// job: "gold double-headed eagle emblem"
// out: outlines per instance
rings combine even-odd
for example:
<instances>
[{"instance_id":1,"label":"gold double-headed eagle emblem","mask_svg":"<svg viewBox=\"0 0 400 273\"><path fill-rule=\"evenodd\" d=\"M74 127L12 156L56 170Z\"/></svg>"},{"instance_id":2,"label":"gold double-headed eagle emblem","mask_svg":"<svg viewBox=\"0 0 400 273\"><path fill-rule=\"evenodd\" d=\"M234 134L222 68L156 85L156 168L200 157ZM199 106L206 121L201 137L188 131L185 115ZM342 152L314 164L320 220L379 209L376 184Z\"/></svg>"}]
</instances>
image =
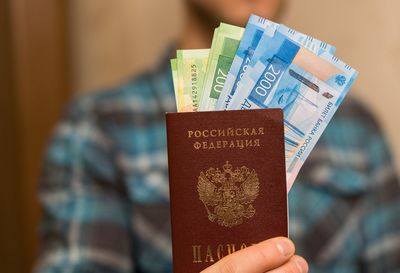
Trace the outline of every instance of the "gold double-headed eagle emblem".
<instances>
[{"instance_id":1,"label":"gold double-headed eagle emblem","mask_svg":"<svg viewBox=\"0 0 400 273\"><path fill-rule=\"evenodd\" d=\"M243 218L250 218L254 216L256 211L252 204L258 196L259 192L259 180L256 172L244 166L234 168L227 160L222 169L210 168L204 172L202 171L199 176L197 188L199 194L199 198L203 203L208 214L208 219L212 222L216 222L218 225L230 228L239 225L243 223Z\"/></svg>"}]
</instances>

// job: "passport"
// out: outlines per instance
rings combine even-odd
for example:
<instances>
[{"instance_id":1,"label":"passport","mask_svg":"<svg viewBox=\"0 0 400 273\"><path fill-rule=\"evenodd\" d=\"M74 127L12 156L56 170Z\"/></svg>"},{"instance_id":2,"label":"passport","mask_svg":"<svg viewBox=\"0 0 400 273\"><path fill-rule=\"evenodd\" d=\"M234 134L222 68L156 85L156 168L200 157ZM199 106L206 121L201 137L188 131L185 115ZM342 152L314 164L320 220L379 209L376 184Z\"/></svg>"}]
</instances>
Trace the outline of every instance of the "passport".
<instances>
[{"instance_id":1,"label":"passport","mask_svg":"<svg viewBox=\"0 0 400 273\"><path fill-rule=\"evenodd\" d=\"M167 113L166 117L172 236L173 268L175 273L199 272L228 255L234 252L273 237L288 235L287 199L285 161L283 111L279 109L258 109L251 110L216 111L183 113Z\"/></svg>"}]
</instances>

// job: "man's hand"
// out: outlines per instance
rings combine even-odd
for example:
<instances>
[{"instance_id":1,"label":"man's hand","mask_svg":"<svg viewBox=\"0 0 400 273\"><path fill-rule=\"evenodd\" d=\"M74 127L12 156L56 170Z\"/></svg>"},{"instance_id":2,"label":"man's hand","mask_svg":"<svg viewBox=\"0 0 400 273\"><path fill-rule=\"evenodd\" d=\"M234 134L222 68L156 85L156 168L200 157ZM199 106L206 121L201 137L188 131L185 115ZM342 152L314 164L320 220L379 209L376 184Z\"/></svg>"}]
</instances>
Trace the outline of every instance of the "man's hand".
<instances>
[{"instance_id":1,"label":"man's hand","mask_svg":"<svg viewBox=\"0 0 400 273\"><path fill-rule=\"evenodd\" d=\"M266 272L277 273L281 272L302 273L308 272L308 266L306 261L302 257L294 255L295 251L294 244L289 239L282 237L277 237L260 243L234 253L228 256L201 272L202 273L262 273Z\"/></svg>"}]
</instances>

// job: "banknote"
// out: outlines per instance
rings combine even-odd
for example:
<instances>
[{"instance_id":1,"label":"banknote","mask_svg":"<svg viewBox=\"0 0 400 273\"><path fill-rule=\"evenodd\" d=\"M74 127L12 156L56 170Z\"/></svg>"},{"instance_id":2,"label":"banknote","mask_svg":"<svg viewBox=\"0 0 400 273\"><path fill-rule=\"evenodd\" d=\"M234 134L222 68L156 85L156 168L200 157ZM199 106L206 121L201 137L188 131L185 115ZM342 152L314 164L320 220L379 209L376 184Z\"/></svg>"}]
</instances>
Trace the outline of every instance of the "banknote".
<instances>
[{"instance_id":1,"label":"banknote","mask_svg":"<svg viewBox=\"0 0 400 273\"><path fill-rule=\"evenodd\" d=\"M216 109L219 110L226 109L228 104L235 92L238 84L248 66L256 48L266 28L276 28L277 24L262 17L255 15L251 15L249 20L247 24L241 41L233 61L230 69L227 75L226 80L216 105Z\"/></svg>"},{"instance_id":2,"label":"banknote","mask_svg":"<svg viewBox=\"0 0 400 273\"><path fill-rule=\"evenodd\" d=\"M298 43L302 46L313 52L318 55L322 55L324 53L332 55L334 55L336 51L336 47L332 45L325 42L303 33L297 31L285 25L281 24L277 27L277 31L279 32L288 38ZM274 36L269 36L271 37L266 37L267 40L273 37ZM262 41L265 42L269 42L267 41Z\"/></svg>"},{"instance_id":3,"label":"banknote","mask_svg":"<svg viewBox=\"0 0 400 273\"><path fill-rule=\"evenodd\" d=\"M176 109L179 110L178 101L179 103L178 96L178 83L177 66L177 59L175 58L176 59L171 59L170 62L172 75L173 83L175 97Z\"/></svg>"},{"instance_id":4,"label":"banknote","mask_svg":"<svg viewBox=\"0 0 400 273\"><path fill-rule=\"evenodd\" d=\"M219 27L215 32L211 48L207 66L207 70L204 82L202 96L200 104L199 111L215 110L216 103L219 97L225 83L227 75L238 47L244 31L243 28L227 24L221 23Z\"/></svg>"},{"instance_id":5,"label":"banknote","mask_svg":"<svg viewBox=\"0 0 400 273\"><path fill-rule=\"evenodd\" d=\"M254 15L250 19L250 20L245 32L240 46L238 50L231 68L228 74L226 83L219 99L218 98L216 109L219 110L224 110L228 109L234 95L239 88L240 91L240 86L243 82L242 80L247 73L247 68L255 65L256 62L264 55L269 43L274 36L276 31L278 32L302 45L304 47L317 54L324 54L322 53L332 54L336 51L335 47L331 45L307 35L299 32L284 25L280 25L269 21L264 21L267 19ZM260 27L260 22L263 23L264 28ZM252 41L253 45L248 45L250 40ZM243 55L246 51L247 55ZM254 29L257 31L250 31ZM255 24L257 21L258 25Z\"/></svg>"},{"instance_id":6,"label":"banknote","mask_svg":"<svg viewBox=\"0 0 400 273\"><path fill-rule=\"evenodd\" d=\"M245 74L242 79L242 83L240 86L240 92L237 93L228 107L228 109L248 109L257 108L253 101L248 99L251 93L256 95L256 90L260 90L265 87L259 86L265 84L265 77L269 75L267 70L274 66L270 63L274 60L279 63L282 73L286 69L293 63L299 65L307 71L324 81L334 88L340 91L348 91L354 79L357 75L356 71L335 57L324 51L320 52L320 57L288 38L280 32L276 32L273 37L263 48L264 54L257 57L256 52ZM279 82L280 78L275 78L274 83ZM273 87L269 87L268 91ZM254 61L258 58L257 62Z\"/></svg>"},{"instance_id":7,"label":"banknote","mask_svg":"<svg viewBox=\"0 0 400 273\"><path fill-rule=\"evenodd\" d=\"M322 133L330 119L357 76L357 71L342 62L338 59L327 54L324 58L330 58L330 62L294 42L281 33L276 32L266 49L266 53L248 73L248 78L244 79L240 93L236 93L229 109L283 108L284 112L286 164L287 168L288 189L290 189L302 165Z\"/></svg>"},{"instance_id":8,"label":"banknote","mask_svg":"<svg viewBox=\"0 0 400 273\"><path fill-rule=\"evenodd\" d=\"M198 111L199 104L205 75L206 71L209 54L210 49L196 49L192 50L177 50L177 72L182 82L180 91L182 91L178 97L180 108L179 107L180 112L189 112Z\"/></svg>"}]
</instances>

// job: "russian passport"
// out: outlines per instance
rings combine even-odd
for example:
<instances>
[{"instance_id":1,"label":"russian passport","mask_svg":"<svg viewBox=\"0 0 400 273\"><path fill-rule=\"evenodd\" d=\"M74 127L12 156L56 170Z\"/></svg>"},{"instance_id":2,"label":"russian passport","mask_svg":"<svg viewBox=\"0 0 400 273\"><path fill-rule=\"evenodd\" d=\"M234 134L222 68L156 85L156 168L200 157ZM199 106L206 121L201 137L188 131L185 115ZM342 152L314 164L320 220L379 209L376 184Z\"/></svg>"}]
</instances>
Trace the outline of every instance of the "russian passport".
<instances>
[{"instance_id":1,"label":"russian passport","mask_svg":"<svg viewBox=\"0 0 400 273\"><path fill-rule=\"evenodd\" d=\"M255 110L245 110L175 113L166 113L171 213L173 260L173 268L175 273L199 272L232 253L272 237L288 235L287 194L286 181L283 114L282 109L259 109Z\"/></svg>"}]
</instances>

